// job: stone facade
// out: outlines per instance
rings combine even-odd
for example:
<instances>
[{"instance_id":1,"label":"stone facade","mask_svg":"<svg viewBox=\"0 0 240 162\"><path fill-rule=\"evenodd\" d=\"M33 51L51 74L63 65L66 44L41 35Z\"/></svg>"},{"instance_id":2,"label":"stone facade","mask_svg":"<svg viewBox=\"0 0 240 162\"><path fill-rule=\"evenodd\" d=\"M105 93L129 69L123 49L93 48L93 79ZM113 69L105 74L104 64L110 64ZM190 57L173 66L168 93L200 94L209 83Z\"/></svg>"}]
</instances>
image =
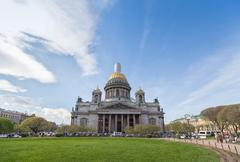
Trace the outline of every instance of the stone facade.
<instances>
[{"instance_id":1,"label":"stone facade","mask_svg":"<svg viewBox=\"0 0 240 162\"><path fill-rule=\"evenodd\" d=\"M19 124L24 120L29 117L35 116L34 114L30 116L28 114L15 111L7 110L0 108L0 117L6 118L17 124Z\"/></svg>"},{"instance_id":2,"label":"stone facade","mask_svg":"<svg viewBox=\"0 0 240 162\"><path fill-rule=\"evenodd\" d=\"M197 132L201 130L202 131L219 131L216 125L210 121L206 119L199 115L186 115L188 116L187 118L185 117L177 119L171 122L172 123L180 122L181 123L188 123L194 126L196 129L195 131Z\"/></svg>"},{"instance_id":3,"label":"stone facade","mask_svg":"<svg viewBox=\"0 0 240 162\"><path fill-rule=\"evenodd\" d=\"M163 110L160 106L158 99L156 99L152 102L145 102L145 92L140 88L135 94L135 99L132 99L130 94L131 88L125 76L121 71L121 66L118 62L115 66L115 72L111 75L106 84L104 88L105 92L105 98L106 99L102 100L102 93L100 89L96 88L92 93L92 101L88 102L83 102L81 98L79 97L74 108L73 107L71 118L71 124L94 128L98 133L102 133L123 132L125 127L129 126L133 127L137 124L151 124L156 125L160 127L163 132L164 130L164 114Z\"/></svg>"}]
</instances>

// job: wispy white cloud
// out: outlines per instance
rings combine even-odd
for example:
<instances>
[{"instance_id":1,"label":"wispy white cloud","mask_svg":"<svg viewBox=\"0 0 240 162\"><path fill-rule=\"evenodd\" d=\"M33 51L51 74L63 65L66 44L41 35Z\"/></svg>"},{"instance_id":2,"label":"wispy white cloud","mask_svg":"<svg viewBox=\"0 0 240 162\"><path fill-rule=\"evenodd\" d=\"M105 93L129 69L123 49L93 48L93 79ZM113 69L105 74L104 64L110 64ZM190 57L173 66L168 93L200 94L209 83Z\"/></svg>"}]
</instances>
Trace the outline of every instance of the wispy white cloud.
<instances>
[{"instance_id":1,"label":"wispy white cloud","mask_svg":"<svg viewBox=\"0 0 240 162\"><path fill-rule=\"evenodd\" d=\"M31 48L33 42L38 42L42 44L53 53L73 56L81 68L83 75L90 75L98 73L97 62L94 56L92 49L101 12L111 4L109 1L105 0L90 1L86 0L73 1L65 0L55 0L51 1L45 0L38 0L34 1L28 0L16 0L14 1L0 1L0 34L1 32L0 41L0 50L1 58L0 66L0 73L19 77L36 79L44 83L53 82L55 81L54 75L33 57L26 53L24 49ZM7 69L7 65L15 66L13 68ZM20 65L25 65L21 69Z\"/></svg>"},{"instance_id":2,"label":"wispy white cloud","mask_svg":"<svg viewBox=\"0 0 240 162\"><path fill-rule=\"evenodd\" d=\"M14 85L8 81L6 80L0 80L0 90L3 91L11 92L15 93L22 92L26 92L27 90L20 87Z\"/></svg>"},{"instance_id":3,"label":"wispy white cloud","mask_svg":"<svg viewBox=\"0 0 240 162\"><path fill-rule=\"evenodd\" d=\"M172 115L168 117L168 121L170 121L183 116L185 114L196 114L200 113L203 109L212 106L223 105L228 104L239 103L240 101L238 96L240 89L240 49L232 48L228 49L223 49L216 52L217 53L209 57L190 67L190 69L184 78L177 81L179 82L174 86L176 92L170 91L172 93L180 92L177 96L168 102L166 106L170 108L166 112ZM168 96L169 92L166 93Z\"/></svg>"},{"instance_id":4,"label":"wispy white cloud","mask_svg":"<svg viewBox=\"0 0 240 162\"><path fill-rule=\"evenodd\" d=\"M152 97L158 96L161 104L166 112L166 120L170 121L180 117L184 116L184 114L198 114L205 108L212 106L231 104L240 102L239 96L240 86L240 48L234 46L231 46L221 49L220 49L209 55L191 64L182 74L178 79L169 81L170 80L165 81L160 77L154 81L150 84L146 86L146 92Z\"/></svg>"},{"instance_id":5,"label":"wispy white cloud","mask_svg":"<svg viewBox=\"0 0 240 162\"><path fill-rule=\"evenodd\" d=\"M144 27L142 35L140 42L140 51L142 51L145 47L147 40L151 31L149 24L146 22L144 23Z\"/></svg>"},{"instance_id":6,"label":"wispy white cloud","mask_svg":"<svg viewBox=\"0 0 240 162\"><path fill-rule=\"evenodd\" d=\"M153 7L152 0L151 2L147 2L145 10L145 12L143 26L143 30L140 41L140 52L142 52L143 51L145 47L149 36L151 32L151 24L149 18L150 20L150 16L152 12L152 5Z\"/></svg>"},{"instance_id":7,"label":"wispy white cloud","mask_svg":"<svg viewBox=\"0 0 240 162\"><path fill-rule=\"evenodd\" d=\"M37 113L38 115L47 119L50 121L53 121L59 124L70 124L70 122L71 116L69 111L64 108L52 108L44 107L40 110L41 111Z\"/></svg>"},{"instance_id":8,"label":"wispy white cloud","mask_svg":"<svg viewBox=\"0 0 240 162\"><path fill-rule=\"evenodd\" d=\"M42 105L36 101L28 97L18 96L1 95L0 98L0 107L6 109L13 110L30 114L35 114L38 116L43 117L50 121L56 122L58 124L62 124L62 123L66 124L70 124L70 112L65 108L55 108L47 107Z\"/></svg>"},{"instance_id":9,"label":"wispy white cloud","mask_svg":"<svg viewBox=\"0 0 240 162\"><path fill-rule=\"evenodd\" d=\"M202 65L202 71L205 71L205 76L203 76L211 79L206 82L206 83L192 91L189 94L183 102L178 105L181 106L185 106L192 103L200 100L203 98L209 97L215 95L219 95L223 93L227 90L235 89L239 89L240 91L240 70L239 72L240 66L240 49L233 49L235 50L227 51L223 51L225 52L229 52L223 55L219 54L213 56L216 57L216 60L219 60L219 57L223 57L221 64L220 64L216 67L215 72L209 72L211 71L211 67L209 66L214 66L213 64L211 65ZM190 75L195 76L199 74L197 73L195 73ZM224 96L228 98L233 96ZM205 66L207 66L210 68L205 68Z\"/></svg>"},{"instance_id":10,"label":"wispy white cloud","mask_svg":"<svg viewBox=\"0 0 240 162\"><path fill-rule=\"evenodd\" d=\"M54 75L33 57L25 53L12 42L11 41L13 40L4 39L0 37L0 74L9 75L14 76L20 79L34 79L39 81L43 83L52 83L56 81Z\"/></svg>"}]
</instances>

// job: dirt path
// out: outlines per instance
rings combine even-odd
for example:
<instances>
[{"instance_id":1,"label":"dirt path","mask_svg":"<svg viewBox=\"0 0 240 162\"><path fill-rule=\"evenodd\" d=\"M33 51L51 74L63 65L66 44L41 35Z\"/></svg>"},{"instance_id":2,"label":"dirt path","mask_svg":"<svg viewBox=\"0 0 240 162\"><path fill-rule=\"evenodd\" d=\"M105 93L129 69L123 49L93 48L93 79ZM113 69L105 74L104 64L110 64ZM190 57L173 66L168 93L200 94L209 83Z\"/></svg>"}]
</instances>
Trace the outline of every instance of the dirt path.
<instances>
[{"instance_id":1,"label":"dirt path","mask_svg":"<svg viewBox=\"0 0 240 162\"><path fill-rule=\"evenodd\" d=\"M240 157L235 154L229 152L219 149L214 149L212 150L216 151L220 158L220 162L240 162Z\"/></svg>"},{"instance_id":2,"label":"dirt path","mask_svg":"<svg viewBox=\"0 0 240 162\"><path fill-rule=\"evenodd\" d=\"M193 142L189 140L172 139L166 138L161 138L162 140L166 140L171 141L187 143L199 145L203 147L207 147L206 148L214 150L219 156L220 158L220 162L240 162L240 155L238 155L232 152L231 148L230 151L226 151L223 145L221 147L216 144L215 145L211 145L210 141L209 140L206 144L206 141L205 143L201 141L197 142L198 141L194 142Z\"/></svg>"}]
</instances>

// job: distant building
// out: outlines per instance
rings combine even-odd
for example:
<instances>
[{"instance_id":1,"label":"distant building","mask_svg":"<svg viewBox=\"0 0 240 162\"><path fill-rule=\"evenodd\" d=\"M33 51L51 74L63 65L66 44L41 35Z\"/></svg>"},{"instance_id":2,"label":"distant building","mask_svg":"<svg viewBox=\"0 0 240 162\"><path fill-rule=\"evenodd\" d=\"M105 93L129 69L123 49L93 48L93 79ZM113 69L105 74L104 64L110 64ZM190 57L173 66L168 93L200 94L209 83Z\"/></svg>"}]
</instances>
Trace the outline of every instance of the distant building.
<instances>
[{"instance_id":1,"label":"distant building","mask_svg":"<svg viewBox=\"0 0 240 162\"><path fill-rule=\"evenodd\" d=\"M158 126L164 132L164 114L163 109L159 107L161 106L157 98L152 102L145 102L145 92L141 89L137 90L135 94L135 99L132 99L130 94L131 88L125 76L121 71L121 66L118 62L115 66L115 71L111 75L108 80L104 88L105 92L105 98L106 99L102 100L102 93L100 89L96 88L92 93L92 101L88 102L84 102L79 96L75 106L72 111L71 122L72 125L77 125L95 128L98 133L102 133L123 132L125 127L133 127L138 124L150 124Z\"/></svg>"},{"instance_id":2,"label":"distant building","mask_svg":"<svg viewBox=\"0 0 240 162\"><path fill-rule=\"evenodd\" d=\"M28 114L15 111L7 110L0 108L0 117L6 118L17 124L19 124L24 120L29 117L35 116L34 114L32 115L28 115Z\"/></svg>"},{"instance_id":3,"label":"distant building","mask_svg":"<svg viewBox=\"0 0 240 162\"><path fill-rule=\"evenodd\" d=\"M217 130L216 126L214 126L214 124L210 121L203 118L202 116L198 115L188 115L185 117L183 117L175 120L170 123L179 122L184 123L188 123L192 125L197 129L196 131L202 130L207 131L207 130L212 131Z\"/></svg>"}]
</instances>

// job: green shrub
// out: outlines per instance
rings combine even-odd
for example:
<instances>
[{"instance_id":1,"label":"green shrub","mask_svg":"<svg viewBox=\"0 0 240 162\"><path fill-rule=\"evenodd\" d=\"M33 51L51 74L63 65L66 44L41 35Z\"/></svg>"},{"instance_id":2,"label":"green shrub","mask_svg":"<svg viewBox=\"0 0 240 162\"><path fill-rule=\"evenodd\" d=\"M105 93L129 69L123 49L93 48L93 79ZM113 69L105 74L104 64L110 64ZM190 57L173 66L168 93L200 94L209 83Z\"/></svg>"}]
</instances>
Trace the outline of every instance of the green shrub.
<instances>
[{"instance_id":1,"label":"green shrub","mask_svg":"<svg viewBox=\"0 0 240 162\"><path fill-rule=\"evenodd\" d=\"M59 134L54 135L57 137L63 137L65 135L59 133Z\"/></svg>"},{"instance_id":2,"label":"green shrub","mask_svg":"<svg viewBox=\"0 0 240 162\"><path fill-rule=\"evenodd\" d=\"M21 133L20 136L23 137L28 137L30 135L27 133Z\"/></svg>"}]
</instances>

